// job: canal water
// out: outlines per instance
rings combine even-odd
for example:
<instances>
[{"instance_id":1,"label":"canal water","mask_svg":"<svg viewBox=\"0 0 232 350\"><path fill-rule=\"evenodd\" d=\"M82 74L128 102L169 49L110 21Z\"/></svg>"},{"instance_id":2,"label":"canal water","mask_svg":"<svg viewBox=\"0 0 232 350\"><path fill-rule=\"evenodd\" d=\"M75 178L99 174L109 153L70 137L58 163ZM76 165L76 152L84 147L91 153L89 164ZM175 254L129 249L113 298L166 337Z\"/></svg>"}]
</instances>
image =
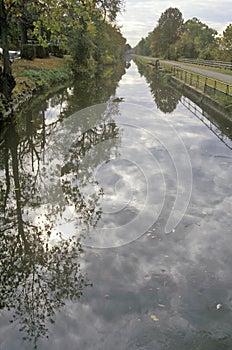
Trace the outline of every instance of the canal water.
<instances>
[{"instance_id":1,"label":"canal water","mask_svg":"<svg viewBox=\"0 0 232 350\"><path fill-rule=\"evenodd\" d=\"M220 350L232 348L232 230L232 189L231 185L232 163L232 125L211 115L167 83L165 76L131 62L131 66L126 71L121 66L117 72L107 71L99 79L75 83L29 105L17 116L16 122L2 135L0 173L1 198L0 297L0 350L32 349L107 350L170 350Z\"/></svg>"}]
</instances>

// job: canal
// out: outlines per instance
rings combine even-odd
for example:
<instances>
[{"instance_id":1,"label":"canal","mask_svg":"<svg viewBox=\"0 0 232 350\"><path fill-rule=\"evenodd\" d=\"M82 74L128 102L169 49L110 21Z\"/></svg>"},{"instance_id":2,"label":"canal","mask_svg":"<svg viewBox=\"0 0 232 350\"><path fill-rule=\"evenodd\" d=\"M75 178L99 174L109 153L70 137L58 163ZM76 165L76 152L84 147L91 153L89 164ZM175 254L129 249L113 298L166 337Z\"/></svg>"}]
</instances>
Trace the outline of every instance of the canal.
<instances>
[{"instance_id":1,"label":"canal","mask_svg":"<svg viewBox=\"0 0 232 350\"><path fill-rule=\"evenodd\" d=\"M216 118L170 86L164 75L132 62L127 70L121 65L115 72L109 69L99 79L73 83L44 98L37 99L24 108L16 117L16 121L2 134L1 145L0 181L1 191L0 205L1 225L0 266L0 350L35 349L68 350L137 350L220 350L232 348L231 326L232 322L232 233L231 229L232 197L231 177L232 171L232 128L230 123Z\"/></svg>"}]
</instances>

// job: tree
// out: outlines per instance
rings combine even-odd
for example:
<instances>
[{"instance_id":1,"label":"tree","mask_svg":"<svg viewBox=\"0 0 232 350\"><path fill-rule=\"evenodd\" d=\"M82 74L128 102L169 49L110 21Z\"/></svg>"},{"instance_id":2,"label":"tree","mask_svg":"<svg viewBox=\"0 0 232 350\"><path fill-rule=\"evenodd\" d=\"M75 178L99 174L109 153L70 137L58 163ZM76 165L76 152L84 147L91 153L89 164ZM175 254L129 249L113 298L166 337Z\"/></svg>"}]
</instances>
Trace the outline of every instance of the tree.
<instances>
[{"instance_id":1,"label":"tree","mask_svg":"<svg viewBox=\"0 0 232 350\"><path fill-rule=\"evenodd\" d=\"M160 18L158 21L158 28L162 31L165 38L165 39L171 43L175 43L182 31L183 21L182 13L181 13L179 9L175 8L169 8L163 13L162 13Z\"/></svg>"},{"instance_id":2,"label":"tree","mask_svg":"<svg viewBox=\"0 0 232 350\"><path fill-rule=\"evenodd\" d=\"M136 54L141 54L146 56L150 56L153 50L153 34L151 31L146 38L142 38L138 44L135 49Z\"/></svg>"},{"instance_id":3,"label":"tree","mask_svg":"<svg viewBox=\"0 0 232 350\"><path fill-rule=\"evenodd\" d=\"M74 72L80 75L91 76L91 77L96 76L103 65L115 64L118 59L122 57L125 51L126 39L122 35L118 27L107 22L99 20L95 20L95 24L94 28L85 27L73 34L75 39L71 38L69 46L73 57L73 68Z\"/></svg>"},{"instance_id":4,"label":"tree","mask_svg":"<svg viewBox=\"0 0 232 350\"><path fill-rule=\"evenodd\" d=\"M175 44L177 40L180 36L182 32L183 26L183 19L182 14L179 9L175 8L169 8L163 13L162 13L160 18L159 18L157 27L153 30L153 40L152 45L153 55L168 58L175 58L170 56L174 55L170 51L171 46Z\"/></svg>"},{"instance_id":5,"label":"tree","mask_svg":"<svg viewBox=\"0 0 232 350\"><path fill-rule=\"evenodd\" d=\"M218 45L215 38L217 33L215 30L209 27L204 23L195 17L185 22L183 28L183 32L177 44L178 55L184 57L188 57L210 59L212 50Z\"/></svg>"},{"instance_id":6,"label":"tree","mask_svg":"<svg viewBox=\"0 0 232 350\"><path fill-rule=\"evenodd\" d=\"M232 43L232 25L229 25L223 33L223 37L221 40L220 45L226 48L226 51L219 50L219 40L217 37L217 31L209 27L204 23L195 17L184 22L181 12L176 8L168 8L160 17L157 25L154 29L146 38L142 38L136 47L136 53L146 55L150 55L157 57L172 59L176 59L179 57L183 57L208 59L223 58L228 57L228 51L231 47Z\"/></svg>"},{"instance_id":7,"label":"tree","mask_svg":"<svg viewBox=\"0 0 232 350\"><path fill-rule=\"evenodd\" d=\"M102 10L104 18L104 19L108 18L110 22L114 22L116 19L117 15L123 8L124 4L124 0L96 0L95 2L97 6L98 7Z\"/></svg>"},{"instance_id":8,"label":"tree","mask_svg":"<svg viewBox=\"0 0 232 350\"><path fill-rule=\"evenodd\" d=\"M223 32L222 42L226 49L231 50L232 50L232 24L229 24Z\"/></svg>"},{"instance_id":9,"label":"tree","mask_svg":"<svg viewBox=\"0 0 232 350\"><path fill-rule=\"evenodd\" d=\"M12 75L10 63L8 38L10 25L16 22L11 19L19 21L21 28L21 43L25 44L27 41L27 29L32 27L34 33L40 43L46 44L49 35L50 40L55 40L64 44L71 41L78 41L76 46L77 52L75 56L77 65L79 63L78 58L80 55L80 61L85 62L92 59L92 57L97 48L94 42L97 23L107 21L105 20L114 21L118 13L122 8L124 0L49 0L45 2L38 0L0 0L0 28L3 51L3 70L0 74L0 92L5 96L8 106L11 99L11 93L15 85L14 79Z\"/></svg>"},{"instance_id":10,"label":"tree","mask_svg":"<svg viewBox=\"0 0 232 350\"><path fill-rule=\"evenodd\" d=\"M7 14L7 10L5 6L4 0L0 0L0 28L1 38L3 53L3 69L0 68L0 92L4 95L7 104L10 102L11 98L11 93L15 85L15 81L12 74L11 67L9 52L8 47L8 29ZM0 119L2 119L1 117L0 115Z\"/></svg>"},{"instance_id":11,"label":"tree","mask_svg":"<svg viewBox=\"0 0 232 350\"><path fill-rule=\"evenodd\" d=\"M108 61L114 63L117 59L121 58L126 49L125 47L126 43L126 39L122 35L118 27L110 24L106 22L99 22L97 28L97 32L95 38L95 44L97 48L96 55L95 54L96 60L103 61L101 62Z\"/></svg>"}]
</instances>

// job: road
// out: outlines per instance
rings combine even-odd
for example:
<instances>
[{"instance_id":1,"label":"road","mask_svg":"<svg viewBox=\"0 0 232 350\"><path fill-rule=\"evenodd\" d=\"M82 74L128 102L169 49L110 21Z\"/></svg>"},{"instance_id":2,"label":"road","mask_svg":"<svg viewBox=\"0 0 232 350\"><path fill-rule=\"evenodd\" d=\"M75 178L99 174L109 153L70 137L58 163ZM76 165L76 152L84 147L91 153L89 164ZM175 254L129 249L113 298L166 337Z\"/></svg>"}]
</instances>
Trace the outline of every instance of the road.
<instances>
[{"instance_id":1,"label":"road","mask_svg":"<svg viewBox=\"0 0 232 350\"><path fill-rule=\"evenodd\" d=\"M195 72L202 75L207 76L216 80L219 80L229 84L232 84L232 75L228 74L222 73L208 69L204 67L204 68L192 66L189 65L181 62L173 61L161 60L159 61L168 64L170 64L181 67L181 68Z\"/></svg>"}]
</instances>

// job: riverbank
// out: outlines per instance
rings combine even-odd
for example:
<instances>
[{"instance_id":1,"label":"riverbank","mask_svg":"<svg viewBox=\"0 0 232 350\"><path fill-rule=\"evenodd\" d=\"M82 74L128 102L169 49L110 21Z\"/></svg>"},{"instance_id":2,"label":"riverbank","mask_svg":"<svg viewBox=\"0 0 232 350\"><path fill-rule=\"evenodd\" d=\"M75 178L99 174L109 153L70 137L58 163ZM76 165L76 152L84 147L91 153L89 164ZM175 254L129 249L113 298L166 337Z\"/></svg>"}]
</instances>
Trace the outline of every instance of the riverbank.
<instances>
[{"instance_id":1,"label":"riverbank","mask_svg":"<svg viewBox=\"0 0 232 350\"><path fill-rule=\"evenodd\" d=\"M72 71L70 67L71 60L70 56L64 56L64 58L51 57L42 59L37 58L31 61L23 59L15 60L12 64L12 70L16 83L16 85L13 91L12 100L12 105L14 111L19 109L23 104L27 102L33 97L37 94L43 91L48 91L55 86L53 85L55 84L59 85L73 78ZM2 105L1 100L0 102L0 108Z\"/></svg>"},{"instance_id":2,"label":"riverbank","mask_svg":"<svg viewBox=\"0 0 232 350\"><path fill-rule=\"evenodd\" d=\"M205 110L210 113L211 118L214 122L218 123L218 122L222 123L222 117L226 123L227 127L229 125L231 131L232 115L232 109L226 108L218 103L218 102L213 100L212 98L201 91L187 84L183 84L183 82L175 77L170 75L169 80L172 85L183 93L183 95L190 99L196 104L204 110ZM227 133L227 129L223 132Z\"/></svg>"},{"instance_id":3,"label":"riverbank","mask_svg":"<svg viewBox=\"0 0 232 350\"><path fill-rule=\"evenodd\" d=\"M192 67L188 64L188 71L186 70L182 72L181 69L177 70L181 72L177 77L175 70L171 68L173 67L179 62L165 61L160 60L159 67L170 75L170 81L175 83L174 85L181 91L192 95L196 98L205 106L209 108L228 119L231 121L232 119L232 109L231 86L229 83L225 83L218 81L217 85L222 85L219 86L219 90L215 89L216 85L215 81L207 75L200 75L195 72L196 67ZM154 58L145 57L136 55L135 54L133 58L143 65L154 65ZM218 74L218 69L214 68L214 72L210 71L209 76L213 73ZM228 75L219 73L226 79L227 77L231 78L229 73ZM210 90L210 95L205 91ZM230 94L226 94L226 90L228 90ZM220 90L226 89L224 93ZM195 80L196 84L192 84ZM203 71L207 73L206 69ZM179 65L175 67L179 67Z\"/></svg>"}]
</instances>

